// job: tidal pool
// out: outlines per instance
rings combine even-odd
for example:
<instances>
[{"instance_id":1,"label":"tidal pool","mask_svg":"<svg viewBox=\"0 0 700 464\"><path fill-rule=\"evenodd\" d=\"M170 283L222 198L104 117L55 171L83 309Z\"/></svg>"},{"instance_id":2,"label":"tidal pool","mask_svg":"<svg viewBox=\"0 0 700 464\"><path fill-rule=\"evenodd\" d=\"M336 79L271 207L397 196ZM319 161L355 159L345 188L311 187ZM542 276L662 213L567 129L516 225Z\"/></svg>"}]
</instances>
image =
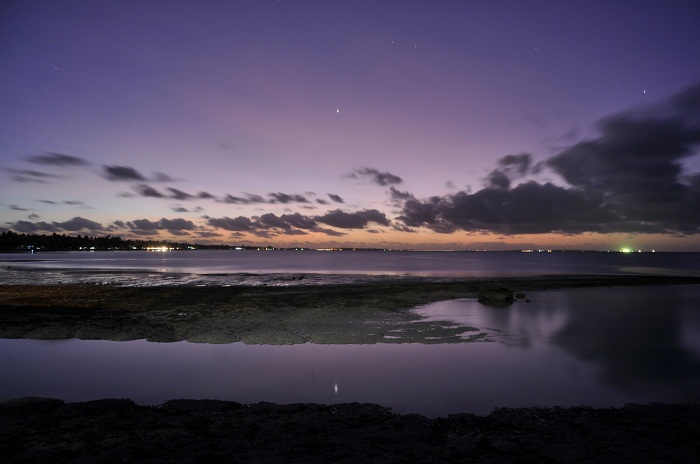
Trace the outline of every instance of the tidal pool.
<instances>
[{"instance_id":1,"label":"tidal pool","mask_svg":"<svg viewBox=\"0 0 700 464\"><path fill-rule=\"evenodd\" d=\"M574 289L528 293L529 303L521 301L504 308L489 307L469 299L439 302L414 309L423 319L437 324L477 328L484 336L473 342L436 344L394 343L367 345L249 345L241 344L211 345L182 342L163 344L140 341L123 342L83 340L38 341L0 339L0 398L39 396L78 401L112 397L130 398L140 404L159 404L172 398L221 399L249 403L264 401L280 403L313 402L319 403L370 402L390 407L396 412L440 416L460 412L487 414L496 407L555 406L587 405L597 407L619 406L632 402L700 402L700 288L696 286ZM400 337L400 332L388 336Z\"/></svg>"}]
</instances>

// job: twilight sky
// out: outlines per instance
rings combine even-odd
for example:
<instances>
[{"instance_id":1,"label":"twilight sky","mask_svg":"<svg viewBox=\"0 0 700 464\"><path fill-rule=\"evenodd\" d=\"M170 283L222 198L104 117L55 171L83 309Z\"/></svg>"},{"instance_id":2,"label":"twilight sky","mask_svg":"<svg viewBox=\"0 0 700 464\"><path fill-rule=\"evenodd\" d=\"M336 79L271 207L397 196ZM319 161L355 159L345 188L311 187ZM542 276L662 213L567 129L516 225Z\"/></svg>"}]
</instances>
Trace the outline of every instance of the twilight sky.
<instances>
[{"instance_id":1,"label":"twilight sky","mask_svg":"<svg viewBox=\"0 0 700 464\"><path fill-rule=\"evenodd\" d=\"M642 1L268 1L7 1L0 6L0 229L28 233L85 234L235 244L317 247L342 246L441 249L567 248L610 249L700 250L700 4L695 0Z\"/></svg>"}]
</instances>

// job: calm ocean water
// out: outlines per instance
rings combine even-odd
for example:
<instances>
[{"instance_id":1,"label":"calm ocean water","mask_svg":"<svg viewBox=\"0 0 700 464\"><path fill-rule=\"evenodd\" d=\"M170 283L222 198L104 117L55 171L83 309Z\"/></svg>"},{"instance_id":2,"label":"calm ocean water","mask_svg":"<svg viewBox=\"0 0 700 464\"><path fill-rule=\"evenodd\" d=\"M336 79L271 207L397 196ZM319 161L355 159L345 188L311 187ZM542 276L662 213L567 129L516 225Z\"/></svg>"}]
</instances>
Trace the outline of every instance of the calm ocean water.
<instances>
[{"instance_id":1,"label":"calm ocean water","mask_svg":"<svg viewBox=\"0 0 700 464\"><path fill-rule=\"evenodd\" d=\"M267 401L280 403L313 402L318 403L371 402L390 407L397 412L441 416L456 412L489 413L494 407L571 406L618 407L631 402L700 402L700 285L684 286L594 288L528 292L531 303L516 303L503 309L485 306L472 299L448 300L419 307L414 310L423 320L446 326L469 326L486 336L481 341L465 343L400 343L401 330L386 336L387 342L368 345L327 344L271 345L168 343L152 343L142 340L123 342L96 340L0 340L0 372L9 374L0 376L0 397L41 396L80 401L111 397L132 399L141 404L159 404L172 398L219 399L248 403Z\"/></svg>"},{"instance_id":2,"label":"calm ocean water","mask_svg":"<svg viewBox=\"0 0 700 464\"><path fill-rule=\"evenodd\" d=\"M299 251L197 250L193 251L150 252L140 251L43 253L31 254L0 254L0 281L9 284L32 283L56 284L65 283L105 283L128 286L183 285L304 285L320 283L344 283L413 277L418 278L450 278L545 275L558 274L643 274L700 276L700 253L534 252L453 252Z\"/></svg>"},{"instance_id":3,"label":"calm ocean water","mask_svg":"<svg viewBox=\"0 0 700 464\"><path fill-rule=\"evenodd\" d=\"M210 398L249 402L374 402L401 411L436 416L457 412L487 413L497 406L620 406L630 402L700 402L700 285L620 287L529 292L530 303L519 302L505 308L491 308L471 299L443 301L412 309L421 320L446 327L471 327L466 335L484 334L480 341L465 343L401 343L401 329L386 335L386 342L369 345L211 345L183 342L166 344L137 341L122 342L91 340L0 340L0 371L13 374L0 377L0 397L46 396L78 401L109 397L128 397L145 404L158 404L172 398ZM0 255L0 282L7 284L32 283L109 283L128 286L180 285L304 285L312 283L345 283L392 279L454 279L489 276L524 276L562 274L633 274L700 275L700 253L650 253L384 252L244 251L184 251L180 252L85 252Z\"/></svg>"}]
</instances>

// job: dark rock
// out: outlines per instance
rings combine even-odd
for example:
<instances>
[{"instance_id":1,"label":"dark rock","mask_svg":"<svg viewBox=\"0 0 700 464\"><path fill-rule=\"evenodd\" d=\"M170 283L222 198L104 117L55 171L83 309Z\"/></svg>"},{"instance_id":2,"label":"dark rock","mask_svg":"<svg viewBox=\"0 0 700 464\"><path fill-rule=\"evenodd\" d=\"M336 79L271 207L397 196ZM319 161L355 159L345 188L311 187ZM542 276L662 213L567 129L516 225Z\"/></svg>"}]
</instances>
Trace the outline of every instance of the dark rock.
<instances>
[{"instance_id":1,"label":"dark rock","mask_svg":"<svg viewBox=\"0 0 700 464\"><path fill-rule=\"evenodd\" d=\"M351 403L330 405L257 403L246 406L234 402L206 400L172 400L159 407L137 405L129 400L102 400L83 403L65 403L59 400L24 398L0 402L0 463L54 462L138 462L161 463L189 462L304 463L349 462L378 463L419 462L428 464L449 462L494 463L558 462L589 463L700 462L700 405L686 404L628 405L618 409L568 408L500 408L485 417L462 413L433 419L413 414L399 415L380 405Z\"/></svg>"},{"instance_id":2,"label":"dark rock","mask_svg":"<svg viewBox=\"0 0 700 464\"><path fill-rule=\"evenodd\" d=\"M514 300L513 291L505 288L493 288L491 289L483 289L478 292L478 301L484 304L496 304L496 305L512 303Z\"/></svg>"}]
</instances>

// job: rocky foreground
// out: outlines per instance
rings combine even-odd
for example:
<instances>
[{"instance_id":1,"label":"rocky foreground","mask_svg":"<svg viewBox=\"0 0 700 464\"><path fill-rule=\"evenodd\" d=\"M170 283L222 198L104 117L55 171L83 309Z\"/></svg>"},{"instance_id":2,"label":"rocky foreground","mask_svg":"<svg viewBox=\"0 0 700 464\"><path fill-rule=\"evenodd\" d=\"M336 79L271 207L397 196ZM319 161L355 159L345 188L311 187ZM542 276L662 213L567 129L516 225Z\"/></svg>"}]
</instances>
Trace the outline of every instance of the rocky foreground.
<instances>
[{"instance_id":1,"label":"rocky foreground","mask_svg":"<svg viewBox=\"0 0 700 464\"><path fill-rule=\"evenodd\" d=\"M462 334L472 331L477 340L480 336L476 328L464 327L445 328L438 324L422 323L410 308L436 301L476 296L486 290L506 288L513 292L566 288L635 285L700 284L700 277L644 276L557 276L521 278L475 279L461 281L439 281L412 280L356 285L324 285L273 287L205 287L183 286L143 288L87 285L38 286L16 285L0 285L0 338L133 340L142 339L157 342L185 341L204 343L290 344L297 343L391 343L386 334L402 328L401 343L445 343L471 341ZM493 304L510 304L507 298Z\"/></svg>"},{"instance_id":2,"label":"rocky foreground","mask_svg":"<svg viewBox=\"0 0 700 464\"><path fill-rule=\"evenodd\" d=\"M52 462L75 463L99 462L114 463L146 462L151 463L401 463L439 463L452 462L485 463L700 463L700 405L629 405L619 409L559 408L497 409L486 417L464 414L432 419L416 415L398 415L383 407L367 404L316 405L312 404L280 405L262 403L250 405L210 400L174 400L157 407L139 406L129 400L106 400L69 404L55 399L26 398L0 402L0 461L4 463Z\"/></svg>"}]
</instances>

